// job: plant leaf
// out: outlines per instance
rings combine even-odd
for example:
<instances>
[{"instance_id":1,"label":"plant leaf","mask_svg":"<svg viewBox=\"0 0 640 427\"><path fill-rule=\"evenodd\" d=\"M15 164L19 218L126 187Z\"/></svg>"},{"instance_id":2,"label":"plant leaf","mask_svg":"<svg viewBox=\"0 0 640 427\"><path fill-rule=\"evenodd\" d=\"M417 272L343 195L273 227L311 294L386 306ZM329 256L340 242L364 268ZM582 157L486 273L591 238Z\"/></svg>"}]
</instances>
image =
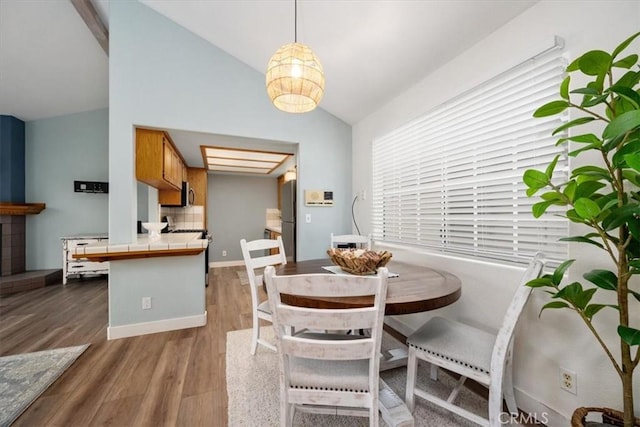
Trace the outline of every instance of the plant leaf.
<instances>
[{"instance_id":1,"label":"plant leaf","mask_svg":"<svg viewBox=\"0 0 640 427\"><path fill-rule=\"evenodd\" d=\"M572 127L588 123L592 121L597 120L593 117L581 117L576 119L575 119L566 123L555 129L552 133L554 136L559 133L563 131Z\"/></svg>"},{"instance_id":2,"label":"plant leaf","mask_svg":"<svg viewBox=\"0 0 640 427\"><path fill-rule=\"evenodd\" d=\"M595 219L599 215L601 211L599 206L595 202L590 199L584 197L576 200L574 204L574 208L579 216L584 219L591 220Z\"/></svg>"},{"instance_id":3,"label":"plant leaf","mask_svg":"<svg viewBox=\"0 0 640 427\"><path fill-rule=\"evenodd\" d=\"M613 67L629 69L636 63L638 59L638 55L636 54L632 54L622 59L617 61L612 64Z\"/></svg>"},{"instance_id":4,"label":"plant leaf","mask_svg":"<svg viewBox=\"0 0 640 427\"><path fill-rule=\"evenodd\" d=\"M640 215L640 204L636 204L629 202L629 204L625 205L620 208L612 209L611 213L602 221L602 225L605 230L609 231L619 227L625 223L629 222L634 221L636 216Z\"/></svg>"},{"instance_id":5,"label":"plant leaf","mask_svg":"<svg viewBox=\"0 0 640 427\"><path fill-rule=\"evenodd\" d=\"M586 107L586 108L594 106L604 102L606 100L609 95L608 94L604 94L589 99L585 98L585 99L581 104L582 107Z\"/></svg>"},{"instance_id":6,"label":"plant leaf","mask_svg":"<svg viewBox=\"0 0 640 427\"><path fill-rule=\"evenodd\" d=\"M614 85L609 88L608 90L617 94L626 99L634 105L635 109L638 109L640 106L640 95L630 88L630 87Z\"/></svg>"},{"instance_id":7,"label":"plant leaf","mask_svg":"<svg viewBox=\"0 0 640 427\"><path fill-rule=\"evenodd\" d=\"M602 183L598 181L587 181L578 185L576 189L575 195L576 199L584 197L589 197L601 188L606 187L606 184Z\"/></svg>"},{"instance_id":8,"label":"plant leaf","mask_svg":"<svg viewBox=\"0 0 640 427\"><path fill-rule=\"evenodd\" d=\"M623 156L624 160L627 165L635 170L640 172L640 154L629 154Z\"/></svg>"},{"instance_id":9,"label":"plant leaf","mask_svg":"<svg viewBox=\"0 0 640 427\"><path fill-rule=\"evenodd\" d=\"M528 187L538 189L545 187L549 183L549 179L546 174L537 170L533 169L528 169L530 170L526 170L523 176L523 181Z\"/></svg>"},{"instance_id":10,"label":"plant leaf","mask_svg":"<svg viewBox=\"0 0 640 427\"><path fill-rule=\"evenodd\" d=\"M545 309L553 309L566 308L570 306L566 303L562 301L553 301L546 304L542 307L540 311L539 316L540 317L542 313Z\"/></svg>"},{"instance_id":11,"label":"plant leaf","mask_svg":"<svg viewBox=\"0 0 640 427\"><path fill-rule=\"evenodd\" d=\"M558 160L560 156L558 155L557 154L547 167L545 171L546 176L547 176L549 181L551 181L552 175Z\"/></svg>"},{"instance_id":12,"label":"plant leaf","mask_svg":"<svg viewBox=\"0 0 640 427\"><path fill-rule=\"evenodd\" d=\"M576 197L576 192L578 185L575 180L570 180L567 184L563 192L564 195L573 203Z\"/></svg>"},{"instance_id":13,"label":"plant leaf","mask_svg":"<svg viewBox=\"0 0 640 427\"><path fill-rule=\"evenodd\" d=\"M563 111L569 107L568 101L562 100L558 100L556 101L552 101L540 107L533 113L533 117L538 117L536 118L551 116L559 113Z\"/></svg>"},{"instance_id":14,"label":"plant leaf","mask_svg":"<svg viewBox=\"0 0 640 427\"><path fill-rule=\"evenodd\" d=\"M533 288L546 287L551 287L554 285L553 284L549 277L540 277L527 282L526 286Z\"/></svg>"},{"instance_id":15,"label":"plant leaf","mask_svg":"<svg viewBox=\"0 0 640 427\"><path fill-rule=\"evenodd\" d=\"M552 201L542 201L544 202L539 202L534 204L532 207L532 213L535 218L538 218L543 215L546 210L552 205L555 203Z\"/></svg>"},{"instance_id":16,"label":"plant leaf","mask_svg":"<svg viewBox=\"0 0 640 427\"><path fill-rule=\"evenodd\" d=\"M600 243L586 237L582 236L574 236L572 237L561 238L558 240L563 241L577 242L584 243L588 243L596 246L604 250L604 246Z\"/></svg>"},{"instance_id":17,"label":"plant leaf","mask_svg":"<svg viewBox=\"0 0 640 427\"><path fill-rule=\"evenodd\" d=\"M577 94L590 95L595 96L600 95L600 92L595 89L596 88L590 87L583 87L585 88L580 88L572 90L570 93L573 94Z\"/></svg>"},{"instance_id":18,"label":"plant leaf","mask_svg":"<svg viewBox=\"0 0 640 427\"><path fill-rule=\"evenodd\" d=\"M609 306L610 305L600 304L589 304L583 311L586 317L590 320L592 319L594 315L604 308Z\"/></svg>"},{"instance_id":19,"label":"plant leaf","mask_svg":"<svg viewBox=\"0 0 640 427\"><path fill-rule=\"evenodd\" d=\"M640 126L640 110L633 110L625 113L617 117L610 122L606 127L603 132L603 137L606 139L612 139L633 129Z\"/></svg>"},{"instance_id":20,"label":"plant leaf","mask_svg":"<svg viewBox=\"0 0 640 427\"><path fill-rule=\"evenodd\" d=\"M629 141L616 152L613 157L612 160L613 165L617 168L623 168L629 166L626 160L626 155L640 155L640 138ZM631 161L633 164L634 159L631 157Z\"/></svg>"},{"instance_id":21,"label":"plant leaf","mask_svg":"<svg viewBox=\"0 0 640 427\"><path fill-rule=\"evenodd\" d=\"M637 292L632 290L628 290L629 294L630 293L634 296L636 300L640 301L640 293Z\"/></svg>"},{"instance_id":22,"label":"plant leaf","mask_svg":"<svg viewBox=\"0 0 640 427\"><path fill-rule=\"evenodd\" d=\"M570 77L568 74L563 81L560 86L560 95L563 99L568 100L569 100L569 91Z\"/></svg>"},{"instance_id":23,"label":"plant leaf","mask_svg":"<svg viewBox=\"0 0 640 427\"><path fill-rule=\"evenodd\" d=\"M612 58L608 53L600 50L594 50L586 53L581 56L578 64L579 68L584 74L592 76L599 76L604 74L608 71Z\"/></svg>"},{"instance_id":24,"label":"plant leaf","mask_svg":"<svg viewBox=\"0 0 640 427\"><path fill-rule=\"evenodd\" d=\"M640 330L634 328L628 327L621 325L619 325L617 329L618 334L622 339L626 343L631 346L640 345Z\"/></svg>"},{"instance_id":25,"label":"plant leaf","mask_svg":"<svg viewBox=\"0 0 640 427\"><path fill-rule=\"evenodd\" d=\"M634 34L617 46L612 53L612 59L615 59L619 53L621 53L634 39L640 35L640 32Z\"/></svg>"},{"instance_id":26,"label":"plant leaf","mask_svg":"<svg viewBox=\"0 0 640 427\"><path fill-rule=\"evenodd\" d=\"M596 269L583 274L583 277L587 280L600 288L607 290L611 290L615 291L617 288L617 276L613 272L606 270L602 270Z\"/></svg>"},{"instance_id":27,"label":"plant leaf","mask_svg":"<svg viewBox=\"0 0 640 427\"><path fill-rule=\"evenodd\" d=\"M575 262L575 259L572 259L565 261L558 266L554 271L551 277L551 280L554 285L558 286L561 282L567 269Z\"/></svg>"}]
</instances>

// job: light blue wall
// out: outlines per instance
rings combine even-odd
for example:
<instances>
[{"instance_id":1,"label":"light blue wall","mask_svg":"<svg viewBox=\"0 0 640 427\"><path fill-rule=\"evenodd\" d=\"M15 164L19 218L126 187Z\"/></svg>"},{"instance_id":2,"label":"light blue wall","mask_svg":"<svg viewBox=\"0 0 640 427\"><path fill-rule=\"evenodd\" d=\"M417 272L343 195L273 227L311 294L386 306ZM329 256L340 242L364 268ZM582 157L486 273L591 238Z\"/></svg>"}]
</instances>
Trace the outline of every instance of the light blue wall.
<instances>
[{"instance_id":1,"label":"light blue wall","mask_svg":"<svg viewBox=\"0 0 640 427\"><path fill-rule=\"evenodd\" d=\"M136 125L266 139L299 144L298 158L300 191L306 188L330 188L336 190L336 207L317 213L316 222L299 228L300 255L301 259L324 256L326 239L316 240L308 238L314 234L328 235L334 229L348 228L351 173L351 127L320 109L304 115L293 115L278 111L269 102L264 85L264 74L256 71L138 2L110 2L110 68L109 175L111 191L109 202L109 234L111 243L128 243L136 239L137 184L135 178L135 158L134 129ZM126 311L139 310L136 306L121 305L116 302L127 298L139 302L142 296L155 296L158 290L177 286L169 277L157 273L158 281L131 289L121 275L110 275L110 325L116 325L136 317ZM170 296L173 304L192 307L199 306L178 293ZM166 258L164 263L154 263L154 268L167 269L178 268L179 259ZM182 277L182 286L202 286L197 277ZM160 303L155 319L172 315L161 310L166 306ZM147 265L140 261L132 267L143 269ZM190 293L195 299L201 296Z\"/></svg>"},{"instance_id":2,"label":"light blue wall","mask_svg":"<svg viewBox=\"0 0 640 427\"><path fill-rule=\"evenodd\" d=\"M26 122L26 147L25 152L26 174L26 202L44 202L47 206L40 214L27 216L26 231L26 270L62 268L62 251L61 236L77 234L108 232L108 194L74 193L74 180L99 181L108 181L108 126L109 114L107 109L93 111L52 118Z\"/></svg>"},{"instance_id":3,"label":"light blue wall","mask_svg":"<svg viewBox=\"0 0 640 427\"><path fill-rule=\"evenodd\" d=\"M299 197L304 189L330 189L334 191L335 203L334 208L310 209L314 216L312 224L301 224L299 231L299 259L325 256L326 238L334 230L350 230L351 174L351 127L321 109L302 115L282 113L270 104L264 85L264 74L254 70L140 3L134 2L112 2L110 6L110 184L119 197L110 199L110 238L117 243L127 243L134 238L137 200L134 167L134 126L139 125L240 136L298 143ZM308 208L299 205L299 213L303 218ZM331 78L327 77L327 90L331 90Z\"/></svg>"},{"instance_id":4,"label":"light blue wall","mask_svg":"<svg viewBox=\"0 0 640 427\"><path fill-rule=\"evenodd\" d=\"M266 208L277 208L277 178L272 179L246 176L209 175L208 184L208 210L207 217L209 231L213 233L214 241L210 253L210 262L242 260L243 258L239 243L242 238L249 240L259 239L263 237L266 220ZM222 250L227 250L227 257L222 256Z\"/></svg>"}]
</instances>

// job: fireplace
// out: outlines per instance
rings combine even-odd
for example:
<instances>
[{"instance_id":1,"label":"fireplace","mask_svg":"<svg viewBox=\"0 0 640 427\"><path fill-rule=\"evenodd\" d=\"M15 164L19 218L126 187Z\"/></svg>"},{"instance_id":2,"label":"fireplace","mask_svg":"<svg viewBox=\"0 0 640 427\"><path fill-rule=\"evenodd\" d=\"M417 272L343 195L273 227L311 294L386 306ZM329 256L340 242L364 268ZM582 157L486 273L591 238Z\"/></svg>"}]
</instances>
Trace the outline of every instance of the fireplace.
<instances>
[{"instance_id":1,"label":"fireplace","mask_svg":"<svg viewBox=\"0 0 640 427\"><path fill-rule=\"evenodd\" d=\"M25 203L25 126L24 122L12 116L0 115L0 157L2 161L2 177L0 184L0 296L45 286L57 282L61 282L62 276L62 269L26 271L26 215L39 214L45 207L45 203Z\"/></svg>"},{"instance_id":2,"label":"fireplace","mask_svg":"<svg viewBox=\"0 0 640 427\"><path fill-rule=\"evenodd\" d=\"M1 258L0 271L0 276L8 276L25 272L25 216L4 215L0 215L1 246L0 249Z\"/></svg>"},{"instance_id":3,"label":"fireplace","mask_svg":"<svg viewBox=\"0 0 640 427\"><path fill-rule=\"evenodd\" d=\"M62 283L62 269L51 269L27 271L26 266L25 248L26 234L26 214L38 214L44 208L44 204L16 204L4 202L0 204L0 234L1 238L0 251L0 296L16 293L43 287L51 284Z\"/></svg>"}]
</instances>

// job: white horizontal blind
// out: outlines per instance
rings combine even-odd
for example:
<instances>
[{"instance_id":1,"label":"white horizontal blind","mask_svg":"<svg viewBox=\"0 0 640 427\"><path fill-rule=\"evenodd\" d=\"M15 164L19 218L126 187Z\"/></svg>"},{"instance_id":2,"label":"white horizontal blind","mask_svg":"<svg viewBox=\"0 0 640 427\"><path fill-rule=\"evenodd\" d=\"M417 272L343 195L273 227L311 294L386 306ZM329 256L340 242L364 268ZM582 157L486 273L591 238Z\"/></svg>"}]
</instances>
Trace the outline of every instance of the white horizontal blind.
<instances>
[{"instance_id":1,"label":"white horizontal blind","mask_svg":"<svg viewBox=\"0 0 640 427\"><path fill-rule=\"evenodd\" d=\"M372 142L372 223L374 240L429 247L440 251L508 261L527 262L537 250L543 250L552 266L567 257L567 245L557 239L568 236L568 220L553 213L564 213L564 209L552 207L541 218L535 219L531 212L532 205L541 200L537 196L528 198L522 176L527 168L544 170L556 154L562 154L556 168L554 180L560 183L568 178L566 145L557 148L554 143L561 135L551 136L552 131L567 120L567 115L541 119L532 117L533 112L540 106L558 97L558 88L564 76L565 61L560 56L559 48L511 69L394 131Z\"/></svg>"}]
</instances>

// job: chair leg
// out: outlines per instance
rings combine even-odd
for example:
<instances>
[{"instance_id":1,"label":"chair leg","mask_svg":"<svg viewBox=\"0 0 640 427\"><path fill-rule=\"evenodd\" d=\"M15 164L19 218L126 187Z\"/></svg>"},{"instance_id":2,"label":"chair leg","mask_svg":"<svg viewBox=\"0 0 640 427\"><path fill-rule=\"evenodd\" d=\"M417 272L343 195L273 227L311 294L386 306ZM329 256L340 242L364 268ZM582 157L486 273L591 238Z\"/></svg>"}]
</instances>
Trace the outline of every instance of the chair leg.
<instances>
[{"instance_id":1,"label":"chair leg","mask_svg":"<svg viewBox=\"0 0 640 427\"><path fill-rule=\"evenodd\" d=\"M251 345L251 355L255 355L257 348L259 336L259 330L260 326L259 324L259 320L257 316L257 313L254 313L253 320L252 340Z\"/></svg>"},{"instance_id":2,"label":"chair leg","mask_svg":"<svg viewBox=\"0 0 640 427\"><path fill-rule=\"evenodd\" d=\"M416 351L415 347L409 347L407 362L407 377L405 399L408 409L412 414L414 410L415 400L414 391L415 387L417 370L417 364Z\"/></svg>"},{"instance_id":3,"label":"chair leg","mask_svg":"<svg viewBox=\"0 0 640 427\"><path fill-rule=\"evenodd\" d=\"M504 374L503 389L504 398L506 402L508 410L511 414L518 414L518 410L515 398L514 390L513 385L512 368L512 364L507 361Z\"/></svg>"},{"instance_id":4,"label":"chair leg","mask_svg":"<svg viewBox=\"0 0 640 427\"><path fill-rule=\"evenodd\" d=\"M437 381L438 377L438 366L432 363L430 365L430 379L434 381Z\"/></svg>"}]
</instances>

